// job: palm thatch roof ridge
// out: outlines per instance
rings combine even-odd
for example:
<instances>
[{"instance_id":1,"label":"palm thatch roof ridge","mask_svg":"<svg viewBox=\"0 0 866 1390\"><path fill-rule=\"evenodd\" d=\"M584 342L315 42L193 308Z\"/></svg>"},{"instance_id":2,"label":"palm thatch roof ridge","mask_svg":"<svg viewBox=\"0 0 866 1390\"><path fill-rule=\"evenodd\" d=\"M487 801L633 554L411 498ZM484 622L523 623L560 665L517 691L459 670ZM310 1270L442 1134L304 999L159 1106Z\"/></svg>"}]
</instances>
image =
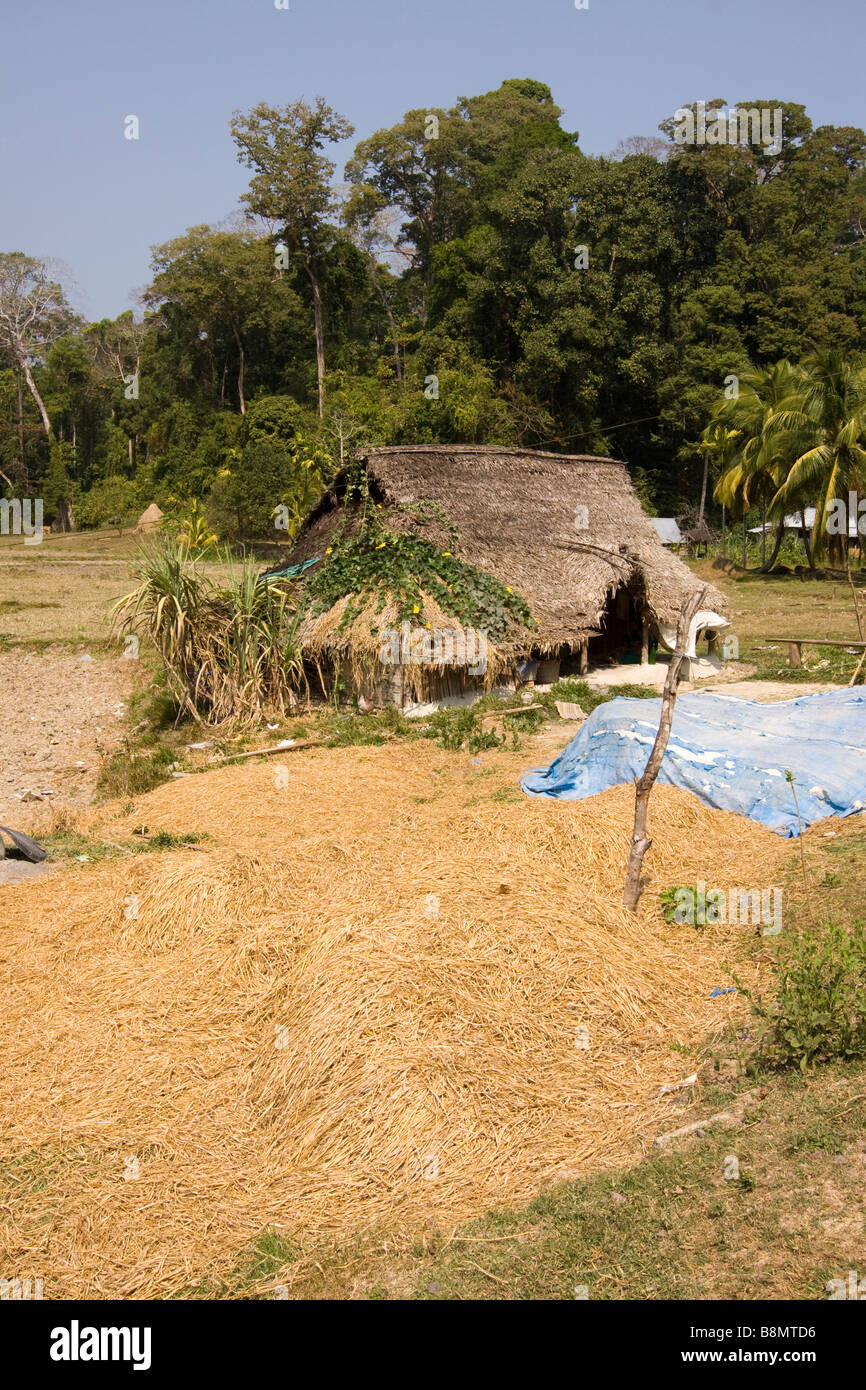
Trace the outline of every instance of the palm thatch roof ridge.
<instances>
[{"instance_id":1,"label":"palm thatch roof ridge","mask_svg":"<svg viewBox=\"0 0 866 1390\"><path fill-rule=\"evenodd\" d=\"M598 631L610 593L624 585L643 587L649 612L660 623L674 623L684 600L700 587L700 581L682 561L666 551L633 488L625 462L591 455L565 455L510 446L437 444L372 447L360 460L366 467L372 497L381 507L383 520L391 530L413 532L444 546L451 541L441 516L458 528L454 554L507 584L527 600L537 625L532 634L532 646L548 650L579 644ZM291 565L325 554L339 522L350 536L356 523L344 499L348 468L342 469L306 521L287 558ZM709 588L705 605L723 612L727 606L720 590Z\"/></svg>"}]
</instances>

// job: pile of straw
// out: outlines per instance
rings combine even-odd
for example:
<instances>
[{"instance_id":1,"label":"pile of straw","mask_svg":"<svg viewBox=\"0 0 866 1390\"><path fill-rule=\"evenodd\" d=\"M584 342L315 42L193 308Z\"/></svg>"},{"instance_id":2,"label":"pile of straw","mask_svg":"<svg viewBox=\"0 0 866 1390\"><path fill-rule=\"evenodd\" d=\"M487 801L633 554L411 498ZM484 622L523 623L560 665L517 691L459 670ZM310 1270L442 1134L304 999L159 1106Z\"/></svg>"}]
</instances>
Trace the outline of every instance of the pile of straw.
<instances>
[{"instance_id":1,"label":"pile of straw","mask_svg":"<svg viewBox=\"0 0 866 1390\"><path fill-rule=\"evenodd\" d=\"M160 787L123 816L116 808L89 813L90 832L121 843L137 824L213 835L210 852L175 851L56 871L46 879L2 890L1 970L8 982L1 1084L2 1274L43 1276L46 1297L161 1297L232 1268L245 1244L270 1225L306 1242L383 1227L406 1238L503 1204L522 1204L556 1177L629 1161L671 1115L672 1101L659 1090L695 1068L670 1043L695 1046L741 1012L736 996L709 997L742 945L744 928L691 929L663 923L656 893L669 882L759 886L777 882L784 841L734 816L705 808L686 793L658 786L651 810L651 885L635 918L619 905L634 801L624 786L582 803L490 800L498 787L514 787L528 755L499 749L478 759L414 745L298 752L281 768L265 762L222 769Z\"/></svg>"}]
</instances>

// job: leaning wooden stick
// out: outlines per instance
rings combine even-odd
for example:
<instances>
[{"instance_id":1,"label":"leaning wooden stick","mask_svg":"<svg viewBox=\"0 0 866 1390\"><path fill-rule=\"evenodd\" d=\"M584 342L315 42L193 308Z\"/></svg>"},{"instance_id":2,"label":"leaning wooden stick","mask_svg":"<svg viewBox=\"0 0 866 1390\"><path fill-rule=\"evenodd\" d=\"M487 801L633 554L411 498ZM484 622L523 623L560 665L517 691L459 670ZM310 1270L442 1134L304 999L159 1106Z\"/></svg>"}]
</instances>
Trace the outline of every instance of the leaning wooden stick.
<instances>
[{"instance_id":1,"label":"leaning wooden stick","mask_svg":"<svg viewBox=\"0 0 866 1390\"><path fill-rule=\"evenodd\" d=\"M676 640L676 648L671 660L664 688L660 723L653 747L643 773L635 782L636 792L634 825L622 903L627 908L635 912L641 893L641 871L643 859L652 842L646 833L649 797L661 765L669 738L681 668L686 656L685 650L692 619L702 606L707 586L702 586L683 607L679 616Z\"/></svg>"}]
</instances>

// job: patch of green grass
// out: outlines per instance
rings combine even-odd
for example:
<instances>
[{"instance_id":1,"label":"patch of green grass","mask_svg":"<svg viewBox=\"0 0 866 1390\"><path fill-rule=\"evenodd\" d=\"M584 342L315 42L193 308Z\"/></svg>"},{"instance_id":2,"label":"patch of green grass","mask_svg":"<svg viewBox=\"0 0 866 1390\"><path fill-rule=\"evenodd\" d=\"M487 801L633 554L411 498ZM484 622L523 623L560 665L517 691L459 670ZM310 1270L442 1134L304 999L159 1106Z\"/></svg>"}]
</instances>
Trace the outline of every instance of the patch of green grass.
<instances>
[{"instance_id":1,"label":"patch of green grass","mask_svg":"<svg viewBox=\"0 0 866 1390\"><path fill-rule=\"evenodd\" d=\"M102 766L97 783L97 792L100 798L107 800L134 797L144 794L164 782L169 780L178 763L177 750L167 747L157 747L152 750L122 748L115 751Z\"/></svg>"},{"instance_id":2,"label":"patch of green grass","mask_svg":"<svg viewBox=\"0 0 866 1390\"><path fill-rule=\"evenodd\" d=\"M297 1257L299 1250L297 1243L289 1239L275 1230L267 1229L257 1236L242 1257L237 1270L237 1276L243 1283L260 1282L273 1277L286 1265L293 1262Z\"/></svg>"},{"instance_id":3,"label":"patch of green grass","mask_svg":"<svg viewBox=\"0 0 866 1390\"><path fill-rule=\"evenodd\" d=\"M447 751L458 751L466 747L471 754L501 746L503 741L489 725L485 729L478 706L466 708L448 708L437 711L424 722L423 737L435 739L439 746Z\"/></svg>"},{"instance_id":4,"label":"patch of green grass","mask_svg":"<svg viewBox=\"0 0 866 1390\"><path fill-rule=\"evenodd\" d=\"M211 836L206 832L191 832L183 834L177 834L163 830L161 830L142 841L140 852L151 852L182 848L191 844L200 844L210 840Z\"/></svg>"},{"instance_id":5,"label":"patch of green grass","mask_svg":"<svg viewBox=\"0 0 866 1390\"><path fill-rule=\"evenodd\" d=\"M88 654L96 658L113 658L117 655L116 644L107 639L88 641L83 650L81 637L65 638L57 636L41 637L27 637L16 634L0 633L0 648L11 649L25 649L35 654L41 654L52 651L62 651L81 655Z\"/></svg>"},{"instance_id":6,"label":"patch of green grass","mask_svg":"<svg viewBox=\"0 0 866 1390\"><path fill-rule=\"evenodd\" d=\"M627 698L659 698L661 691L652 687L640 684L626 684L598 689L590 687L585 680L575 677L567 677L561 679L554 684L549 692L537 694L536 699L543 704L552 718L559 719L554 705L558 701L578 703L587 716L600 705L618 697Z\"/></svg>"},{"instance_id":7,"label":"patch of green grass","mask_svg":"<svg viewBox=\"0 0 866 1390\"><path fill-rule=\"evenodd\" d=\"M845 1141L836 1129L828 1123L826 1119L821 1118L813 1121L804 1128L793 1132L786 1142L785 1153L790 1156L801 1153L827 1152L834 1155L842 1152L845 1146Z\"/></svg>"},{"instance_id":8,"label":"patch of green grass","mask_svg":"<svg viewBox=\"0 0 866 1390\"><path fill-rule=\"evenodd\" d=\"M175 1292L172 1297L176 1300L208 1300L262 1297L270 1299L274 1297L274 1290L258 1293L258 1287L272 1281L277 1285L279 1272L295 1262L302 1250L297 1242L270 1227L264 1230L240 1251L234 1266L221 1275L211 1274Z\"/></svg>"},{"instance_id":9,"label":"patch of green grass","mask_svg":"<svg viewBox=\"0 0 866 1390\"><path fill-rule=\"evenodd\" d=\"M47 851L49 860L58 862L82 860L86 858L89 863L120 857L124 854L139 854L157 852L181 848L191 844L201 844L212 838L205 832L192 832L185 834L177 834L162 830L149 837L134 837L122 844L101 840L67 829L40 836L40 842Z\"/></svg>"},{"instance_id":10,"label":"patch of green grass","mask_svg":"<svg viewBox=\"0 0 866 1390\"><path fill-rule=\"evenodd\" d=\"M407 739L419 736L420 730L396 709L388 709L363 715L344 712L326 706L316 718L314 733L324 738L329 748L370 745L378 747L396 737Z\"/></svg>"},{"instance_id":11,"label":"patch of green grass","mask_svg":"<svg viewBox=\"0 0 866 1390\"><path fill-rule=\"evenodd\" d=\"M58 609L63 605L53 602L41 602L25 603L14 599L0 600L0 612L17 612L25 610L50 609Z\"/></svg>"},{"instance_id":12,"label":"patch of green grass","mask_svg":"<svg viewBox=\"0 0 866 1390\"><path fill-rule=\"evenodd\" d=\"M847 685L856 668L858 657L848 657L844 655L827 658L827 666L803 666L796 668L785 665L775 665L764 661L744 679L753 680L786 682L796 684L821 683Z\"/></svg>"},{"instance_id":13,"label":"patch of green grass","mask_svg":"<svg viewBox=\"0 0 866 1390\"><path fill-rule=\"evenodd\" d=\"M65 1145L57 1149L25 1150L0 1162L0 1192L5 1200L16 1201L26 1197L28 1193L42 1192L61 1181L69 1173L99 1161L100 1154L84 1145L74 1147Z\"/></svg>"},{"instance_id":14,"label":"patch of green grass","mask_svg":"<svg viewBox=\"0 0 866 1390\"><path fill-rule=\"evenodd\" d=\"M833 854L850 855L866 854L866 833L859 835L847 836L843 838L835 839L829 843L821 843L820 847L822 851Z\"/></svg>"},{"instance_id":15,"label":"patch of green grass","mask_svg":"<svg viewBox=\"0 0 866 1390\"><path fill-rule=\"evenodd\" d=\"M516 787L512 786L504 786L495 789L490 795L488 799L491 801L501 803L511 803L524 802L526 799L525 795Z\"/></svg>"},{"instance_id":16,"label":"patch of green grass","mask_svg":"<svg viewBox=\"0 0 866 1390\"><path fill-rule=\"evenodd\" d=\"M158 678L149 686L134 691L130 698L128 708L129 722L132 727L146 721L152 734L176 727L178 723L179 707L176 700L167 687L163 678ZM185 727L190 728L195 727L190 720Z\"/></svg>"}]
</instances>

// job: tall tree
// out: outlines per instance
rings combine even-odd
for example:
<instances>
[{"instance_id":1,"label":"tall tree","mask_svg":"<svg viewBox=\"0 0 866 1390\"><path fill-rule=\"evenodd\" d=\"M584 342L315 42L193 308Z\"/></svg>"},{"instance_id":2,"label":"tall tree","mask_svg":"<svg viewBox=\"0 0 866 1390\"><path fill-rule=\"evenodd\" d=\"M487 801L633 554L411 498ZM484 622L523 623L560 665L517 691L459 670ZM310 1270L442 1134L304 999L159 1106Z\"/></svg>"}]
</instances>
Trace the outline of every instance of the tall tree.
<instances>
[{"instance_id":1,"label":"tall tree","mask_svg":"<svg viewBox=\"0 0 866 1390\"><path fill-rule=\"evenodd\" d=\"M724 468L715 490L715 498L744 519L751 507L757 503L762 508L762 524L766 524L767 509L777 521L775 545L767 567L774 563L784 535L784 505L777 495L795 457L796 445L792 432L781 425L785 414L794 401L802 380L802 373L785 359L768 368L751 368L739 377L737 396L724 401L716 410L714 420L704 433L702 447L715 455ZM788 498L802 505L809 500L808 493Z\"/></svg>"},{"instance_id":2,"label":"tall tree","mask_svg":"<svg viewBox=\"0 0 866 1390\"><path fill-rule=\"evenodd\" d=\"M41 260L17 253L0 253L0 340L23 375L40 414L46 438L51 439L51 423L46 406L34 380L32 369L34 360L43 360L49 347L69 326L72 316L61 286L49 279L47 267Z\"/></svg>"},{"instance_id":3,"label":"tall tree","mask_svg":"<svg viewBox=\"0 0 866 1390\"><path fill-rule=\"evenodd\" d=\"M326 369L324 318L322 306L322 265L333 234L333 219L339 205L330 183L336 165L322 153L324 146L350 137L355 129L320 97L312 107L301 99L280 109L261 102L245 115L237 110L231 120L231 132L238 148L238 161L255 171L244 200L254 213L276 224L288 250L298 256L311 285L315 328L319 417L324 414L324 389Z\"/></svg>"},{"instance_id":4,"label":"tall tree","mask_svg":"<svg viewBox=\"0 0 866 1390\"><path fill-rule=\"evenodd\" d=\"M189 229L185 235L156 248L153 253L153 266L158 273L146 296L146 301L152 309L168 303L179 304L197 316L205 332L224 331L229 334L236 351L238 406L241 414L246 413L245 380L247 353L247 333L261 318L263 305L276 274L272 251L267 242L249 232L235 232L213 229L204 225Z\"/></svg>"}]
</instances>

